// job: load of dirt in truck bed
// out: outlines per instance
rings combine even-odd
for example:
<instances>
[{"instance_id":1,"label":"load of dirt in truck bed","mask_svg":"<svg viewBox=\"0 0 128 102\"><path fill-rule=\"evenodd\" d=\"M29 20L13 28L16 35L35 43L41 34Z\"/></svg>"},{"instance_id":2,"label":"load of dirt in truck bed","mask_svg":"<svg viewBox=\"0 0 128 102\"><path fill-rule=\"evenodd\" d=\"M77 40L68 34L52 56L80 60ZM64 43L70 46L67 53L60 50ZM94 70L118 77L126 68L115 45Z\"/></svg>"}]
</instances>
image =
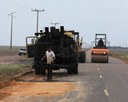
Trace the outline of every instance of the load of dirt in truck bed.
<instances>
[{"instance_id":1,"label":"load of dirt in truck bed","mask_svg":"<svg viewBox=\"0 0 128 102\"><path fill-rule=\"evenodd\" d=\"M54 96L58 96L63 95L68 92L75 90L75 88L74 83L70 82L11 82L11 85L7 87L1 89L0 92L0 100L4 100L8 101L8 100L12 102L17 101L20 99L21 100L25 97L38 96L45 97Z\"/></svg>"}]
</instances>

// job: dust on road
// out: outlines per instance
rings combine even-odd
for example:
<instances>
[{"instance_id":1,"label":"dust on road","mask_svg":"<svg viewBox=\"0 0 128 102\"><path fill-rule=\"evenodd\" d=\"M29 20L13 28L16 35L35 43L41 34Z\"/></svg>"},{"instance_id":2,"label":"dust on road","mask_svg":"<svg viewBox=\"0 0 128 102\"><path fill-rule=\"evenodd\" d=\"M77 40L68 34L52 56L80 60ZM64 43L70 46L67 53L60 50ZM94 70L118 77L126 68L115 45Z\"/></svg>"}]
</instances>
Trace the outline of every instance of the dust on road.
<instances>
[{"instance_id":1,"label":"dust on road","mask_svg":"<svg viewBox=\"0 0 128 102\"><path fill-rule=\"evenodd\" d=\"M0 100L1 100L0 102L19 102L17 101L21 100L26 97L39 96L43 97L58 96L63 95L68 92L72 91L76 89L74 85L74 83L68 82L14 82L14 84L8 87L6 87L0 90Z\"/></svg>"}]
</instances>

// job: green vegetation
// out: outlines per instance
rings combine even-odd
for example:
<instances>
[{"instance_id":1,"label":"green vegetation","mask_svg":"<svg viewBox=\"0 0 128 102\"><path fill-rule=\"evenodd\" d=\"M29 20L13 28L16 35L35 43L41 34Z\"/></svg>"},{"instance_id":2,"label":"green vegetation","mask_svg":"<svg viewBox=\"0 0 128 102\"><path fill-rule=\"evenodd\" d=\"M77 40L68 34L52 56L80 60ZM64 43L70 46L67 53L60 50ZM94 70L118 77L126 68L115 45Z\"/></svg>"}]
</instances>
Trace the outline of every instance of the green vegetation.
<instances>
[{"instance_id":1,"label":"green vegetation","mask_svg":"<svg viewBox=\"0 0 128 102\"><path fill-rule=\"evenodd\" d=\"M22 67L18 65L3 65L1 66L0 67L0 81L6 80L6 79L10 78L17 73L17 74L23 71Z\"/></svg>"},{"instance_id":2,"label":"green vegetation","mask_svg":"<svg viewBox=\"0 0 128 102\"><path fill-rule=\"evenodd\" d=\"M29 69L31 68L31 63L27 64L13 64L1 65L0 68L0 81L3 81L9 79L18 74L24 72Z\"/></svg>"}]
</instances>

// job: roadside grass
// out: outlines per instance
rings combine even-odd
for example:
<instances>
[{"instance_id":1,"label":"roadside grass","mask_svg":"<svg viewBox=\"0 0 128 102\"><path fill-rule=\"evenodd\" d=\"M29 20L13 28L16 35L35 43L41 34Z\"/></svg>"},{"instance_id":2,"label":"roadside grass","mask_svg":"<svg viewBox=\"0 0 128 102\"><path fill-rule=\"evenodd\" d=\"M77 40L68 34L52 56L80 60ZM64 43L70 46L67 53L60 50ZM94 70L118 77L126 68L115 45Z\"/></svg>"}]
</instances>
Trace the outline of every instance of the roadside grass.
<instances>
[{"instance_id":1,"label":"roadside grass","mask_svg":"<svg viewBox=\"0 0 128 102\"><path fill-rule=\"evenodd\" d=\"M21 57L21 59L17 59L15 63L14 61L15 64L4 64L0 65L0 82L7 80L15 76L16 75L24 72L31 69L32 67L32 59L29 59L25 57ZM26 47L20 46L13 46L11 51L9 46L0 46L0 56L12 56L13 58L13 55L18 55L19 50L20 48L24 48Z\"/></svg>"},{"instance_id":2,"label":"roadside grass","mask_svg":"<svg viewBox=\"0 0 128 102\"><path fill-rule=\"evenodd\" d=\"M0 82L7 80L15 76L16 75L24 72L31 69L31 63L27 64L13 64L1 65L0 68Z\"/></svg>"},{"instance_id":3,"label":"roadside grass","mask_svg":"<svg viewBox=\"0 0 128 102\"><path fill-rule=\"evenodd\" d=\"M117 49L110 49L110 56L121 59L123 61L127 63L128 63L128 49L124 48L117 48L119 49L115 48Z\"/></svg>"},{"instance_id":4,"label":"roadside grass","mask_svg":"<svg viewBox=\"0 0 128 102\"><path fill-rule=\"evenodd\" d=\"M23 71L22 67L18 65L4 65L0 66L0 81L3 81L10 78L16 74L17 74Z\"/></svg>"}]
</instances>

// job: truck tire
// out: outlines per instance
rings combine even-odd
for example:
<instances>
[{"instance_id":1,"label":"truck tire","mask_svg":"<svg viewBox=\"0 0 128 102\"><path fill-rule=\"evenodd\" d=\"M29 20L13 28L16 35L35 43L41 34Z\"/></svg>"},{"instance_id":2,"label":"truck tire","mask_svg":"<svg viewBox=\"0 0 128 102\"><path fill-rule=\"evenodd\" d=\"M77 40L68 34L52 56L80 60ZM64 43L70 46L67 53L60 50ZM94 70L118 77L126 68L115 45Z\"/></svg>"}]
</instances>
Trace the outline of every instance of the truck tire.
<instances>
[{"instance_id":1,"label":"truck tire","mask_svg":"<svg viewBox=\"0 0 128 102\"><path fill-rule=\"evenodd\" d=\"M40 69L41 68L37 67L35 69L35 75L40 75Z\"/></svg>"},{"instance_id":2,"label":"truck tire","mask_svg":"<svg viewBox=\"0 0 128 102\"><path fill-rule=\"evenodd\" d=\"M67 70L67 74L72 74L72 68L73 68L72 64L70 65L69 65Z\"/></svg>"},{"instance_id":3,"label":"truck tire","mask_svg":"<svg viewBox=\"0 0 128 102\"><path fill-rule=\"evenodd\" d=\"M78 52L80 53L79 60L80 63L85 63L86 59L86 55L84 51L80 51L82 52Z\"/></svg>"},{"instance_id":4,"label":"truck tire","mask_svg":"<svg viewBox=\"0 0 128 102\"><path fill-rule=\"evenodd\" d=\"M35 75L40 75L40 63L35 63L33 66L33 67L35 70Z\"/></svg>"},{"instance_id":5,"label":"truck tire","mask_svg":"<svg viewBox=\"0 0 128 102\"><path fill-rule=\"evenodd\" d=\"M40 73L41 75L45 75L46 73L46 69L43 67L40 68Z\"/></svg>"},{"instance_id":6,"label":"truck tire","mask_svg":"<svg viewBox=\"0 0 128 102\"><path fill-rule=\"evenodd\" d=\"M78 74L78 64L76 63L75 62L73 70L73 74Z\"/></svg>"}]
</instances>

